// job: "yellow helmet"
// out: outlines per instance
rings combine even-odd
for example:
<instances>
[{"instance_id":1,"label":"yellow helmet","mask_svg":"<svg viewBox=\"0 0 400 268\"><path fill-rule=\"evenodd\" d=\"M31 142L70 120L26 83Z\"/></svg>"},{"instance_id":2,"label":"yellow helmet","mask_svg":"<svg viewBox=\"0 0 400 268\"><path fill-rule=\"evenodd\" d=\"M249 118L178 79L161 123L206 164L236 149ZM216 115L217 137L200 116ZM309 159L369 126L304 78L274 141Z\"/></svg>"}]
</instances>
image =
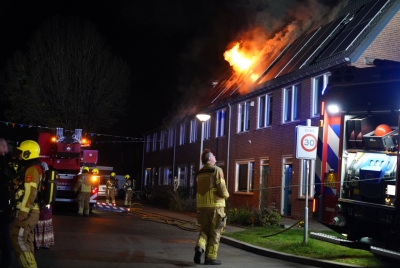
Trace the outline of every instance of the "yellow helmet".
<instances>
[{"instance_id":1,"label":"yellow helmet","mask_svg":"<svg viewBox=\"0 0 400 268\"><path fill-rule=\"evenodd\" d=\"M22 153L22 159L27 160L35 158L38 158L40 155L40 147L38 143L32 140L25 140L27 141L23 141L17 149L21 151Z\"/></svg>"},{"instance_id":2,"label":"yellow helmet","mask_svg":"<svg viewBox=\"0 0 400 268\"><path fill-rule=\"evenodd\" d=\"M113 177L117 176L116 175L115 171L114 173L113 171L110 176Z\"/></svg>"},{"instance_id":3,"label":"yellow helmet","mask_svg":"<svg viewBox=\"0 0 400 268\"><path fill-rule=\"evenodd\" d=\"M127 175L126 173L125 178L127 181L130 177L130 175L128 174Z\"/></svg>"},{"instance_id":4,"label":"yellow helmet","mask_svg":"<svg viewBox=\"0 0 400 268\"><path fill-rule=\"evenodd\" d=\"M82 172L85 171L89 172L89 167L85 166L82 168Z\"/></svg>"},{"instance_id":5,"label":"yellow helmet","mask_svg":"<svg viewBox=\"0 0 400 268\"><path fill-rule=\"evenodd\" d=\"M99 170L96 168L95 167L92 171L93 176L94 175L98 175L99 174Z\"/></svg>"}]
</instances>

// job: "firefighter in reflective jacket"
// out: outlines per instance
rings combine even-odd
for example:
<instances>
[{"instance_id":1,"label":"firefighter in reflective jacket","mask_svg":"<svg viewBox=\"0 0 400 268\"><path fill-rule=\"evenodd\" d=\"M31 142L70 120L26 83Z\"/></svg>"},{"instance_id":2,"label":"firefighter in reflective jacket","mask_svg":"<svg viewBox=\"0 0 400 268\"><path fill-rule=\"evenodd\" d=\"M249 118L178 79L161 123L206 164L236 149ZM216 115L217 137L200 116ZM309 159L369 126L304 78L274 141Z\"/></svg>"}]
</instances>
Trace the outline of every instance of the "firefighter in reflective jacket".
<instances>
[{"instance_id":1,"label":"firefighter in reflective jacket","mask_svg":"<svg viewBox=\"0 0 400 268\"><path fill-rule=\"evenodd\" d=\"M21 160L21 169L15 179L13 180L17 205L16 204L17 212L12 227L12 244L18 258L21 267L37 268L37 264L34 255L34 228L38 222L40 210L37 201L38 186L43 174L38 160L40 153L40 148L39 144L32 140L28 140L21 143L17 149L21 152L20 156Z\"/></svg>"},{"instance_id":2,"label":"firefighter in reflective jacket","mask_svg":"<svg viewBox=\"0 0 400 268\"><path fill-rule=\"evenodd\" d=\"M114 172L112 172L106 183L106 203L109 203L111 197L112 204L115 204L115 194L116 178L116 173Z\"/></svg>"},{"instance_id":3,"label":"firefighter in reflective jacket","mask_svg":"<svg viewBox=\"0 0 400 268\"><path fill-rule=\"evenodd\" d=\"M80 215L89 216L90 208L89 203L90 199L91 185L91 177L89 173L89 168L85 166L82 170L82 173L80 174L79 175L77 183L74 189L75 194L79 191L77 199L79 204L78 215Z\"/></svg>"},{"instance_id":4,"label":"firefighter in reflective jacket","mask_svg":"<svg viewBox=\"0 0 400 268\"><path fill-rule=\"evenodd\" d=\"M129 174L128 173L125 177L126 183L122 186L124 187L126 191L124 204L125 206L129 205L130 207L132 198L133 191L135 188L135 180L131 179Z\"/></svg>"},{"instance_id":5,"label":"firefighter in reflective jacket","mask_svg":"<svg viewBox=\"0 0 400 268\"><path fill-rule=\"evenodd\" d=\"M205 252L205 260L204 264L211 265L218 265L222 263L216 259L220 241L221 233L226 224L225 203L225 199L229 197L222 169L216 166L215 167L216 160L215 156L209 149L205 149L201 155L201 160L204 165L199 171L196 177L197 185L197 192L196 196L197 204L197 218L198 222L201 226L198 239L196 244L195 251L194 262L198 264L201 262L202 253Z\"/></svg>"}]
</instances>

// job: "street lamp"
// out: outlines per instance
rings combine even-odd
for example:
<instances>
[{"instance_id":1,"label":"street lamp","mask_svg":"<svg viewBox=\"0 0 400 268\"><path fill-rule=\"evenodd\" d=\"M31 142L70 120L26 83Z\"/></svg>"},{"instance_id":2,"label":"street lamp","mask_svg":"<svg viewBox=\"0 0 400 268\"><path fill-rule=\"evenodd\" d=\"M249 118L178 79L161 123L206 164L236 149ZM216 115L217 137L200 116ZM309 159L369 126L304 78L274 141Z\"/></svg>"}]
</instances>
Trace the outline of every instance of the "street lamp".
<instances>
[{"instance_id":1,"label":"street lamp","mask_svg":"<svg viewBox=\"0 0 400 268\"><path fill-rule=\"evenodd\" d=\"M196 117L201 121L202 129L201 127L201 132L200 149L200 157L203 149L203 144L204 128L204 124L208 119L209 121L210 115L206 114L197 114ZM202 166L202 163L201 158L200 159L199 170Z\"/></svg>"}]
</instances>

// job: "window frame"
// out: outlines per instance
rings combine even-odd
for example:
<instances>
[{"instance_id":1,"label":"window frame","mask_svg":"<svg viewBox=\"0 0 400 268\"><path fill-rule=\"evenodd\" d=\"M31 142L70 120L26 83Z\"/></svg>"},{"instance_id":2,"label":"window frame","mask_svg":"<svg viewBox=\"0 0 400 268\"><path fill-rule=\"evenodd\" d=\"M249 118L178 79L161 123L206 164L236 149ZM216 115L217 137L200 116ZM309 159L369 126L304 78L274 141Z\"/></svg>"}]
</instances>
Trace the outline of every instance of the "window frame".
<instances>
[{"instance_id":1,"label":"window frame","mask_svg":"<svg viewBox=\"0 0 400 268\"><path fill-rule=\"evenodd\" d=\"M321 108L321 100L323 91L326 87L328 85L330 74L332 73L328 72L313 78L312 79L312 102L311 113L311 117L316 117L320 116ZM318 85L316 80L322 78L322 88L320 89L317 87L320 85ZM317 91L320 90L320 92Z\"/></svg>"},{"instance_id":2,"label":"window frame","mask_svg":"<svg viewBox=\"0 0 400 268\"><path fill-rule=\"evenodd\" d=\"M238 106L238 118L237 133L241 133L248 132L250 128L250 122L249 118L250 108L250 101L244 101L246 102L239 103Z\"/></svg>"},{"instance_id":3,"label":"window frame","mask_svg":"<svg viewBox=\"0 0 400 268\"><path fill-rule=\"evenodd\" d=\"M195 119L192 119L190 122L190 136L189 143L193 143L197 141L198 124L196 123L199 122Z\"/></svg>"},{"instance_id":4,"label":"window frame","mask_svg":"<svg viewBox=\"0 0 400 268\"><path fill-rule=\"evenodd\" d=\"M282 122L284 123L288 123L298 121L300 120L301 100L301 85L302 84L298 83L283 89L283 110L282 117L283 115Z\"/></svg>"},{"instance_id":5,"label":"window frame","mask_svg":"<svg viewBox=\"0 0 400 268\"><path fill-rule=\"evenodd\" d=\"M239 160L241 161L236 161L235 166L235 192L238 193L249 194L253 194L254 190L253 188L254 186L254 180L255 178L254 173L255 161L253 160ZM240 170L239 170L241 165L247 165L246 190L243 190L239 189L240 181Z\"/></svg>"},{"instance_id":6,"label":"window frame","mask_svg":"<svg viewBox=\"0 0 400 268\"><path fill-rule=\"evenodd\" d=\"M265 128L272 125L272 113L273 97L272 93L270 93L258 97L258 115L257 126L260 130L260 128Z\"/></svg>"},{"instance_id":7,"label":"window frame","mask_svg":"<svg viewBox=\"0 0 400 268\"><path fill-rule=\"evenodd\" d=\"M221 109L216 112L216 130L215 137L217 138L225 136L225 127L226 113L226 109Z\"/></svg>"}]
</instances>

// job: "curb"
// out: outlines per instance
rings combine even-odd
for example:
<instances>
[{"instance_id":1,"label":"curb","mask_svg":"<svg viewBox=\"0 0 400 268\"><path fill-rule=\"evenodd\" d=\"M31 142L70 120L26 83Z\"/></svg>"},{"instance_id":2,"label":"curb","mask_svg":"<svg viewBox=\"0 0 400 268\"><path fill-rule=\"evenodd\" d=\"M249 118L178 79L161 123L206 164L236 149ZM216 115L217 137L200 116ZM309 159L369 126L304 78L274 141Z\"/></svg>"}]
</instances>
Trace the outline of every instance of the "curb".
<instances>
[{"instance_id":1,"label":"curb","mask_svg":"<svg viewBox=\"0 0 400 268\"><path fill-rule=\"evenodd\" d=\"M357 266L353 265L343 264L335 262L304 257L294 255L280 252L267 249L250 244L230 238L231 237L221 236L221 242L223 243L237 248L243 250L259 255L272 258L293 262L295 263L307 265L319 267L337 268L350 267L363 267L361 266Z\"/></svg>"}]
</instances>

